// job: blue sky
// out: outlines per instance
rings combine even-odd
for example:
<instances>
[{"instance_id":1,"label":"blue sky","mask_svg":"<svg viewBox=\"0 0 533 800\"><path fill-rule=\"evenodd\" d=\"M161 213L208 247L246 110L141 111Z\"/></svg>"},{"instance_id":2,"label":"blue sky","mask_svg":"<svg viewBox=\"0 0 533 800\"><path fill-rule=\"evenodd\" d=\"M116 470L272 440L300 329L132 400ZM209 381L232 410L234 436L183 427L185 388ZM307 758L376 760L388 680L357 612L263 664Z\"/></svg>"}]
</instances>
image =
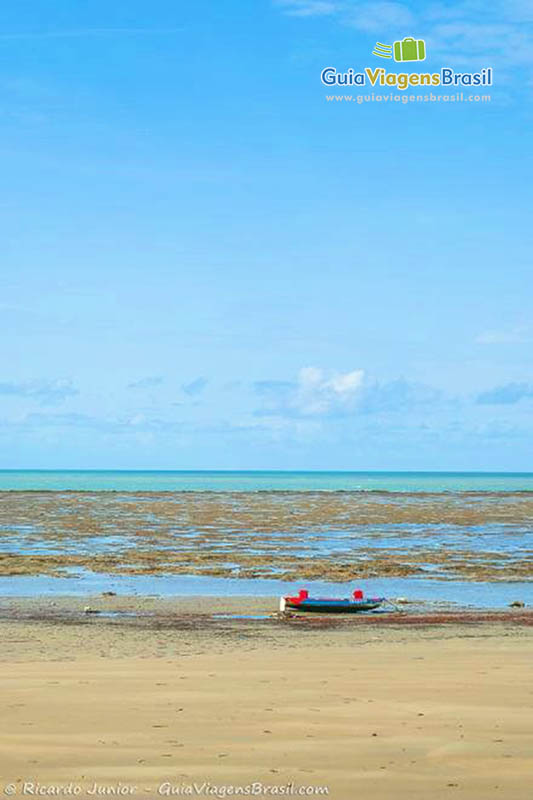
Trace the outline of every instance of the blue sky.
<instances>
[{"instance_id":1,"label":"blue sky","mask_svg":"<svg viewBox=\"0 0 533 800\"><path fill-rule=\"evenodd\" d=\"M164 0L80 4L56 0L23 0L0 9L1 297L0 468L530 469L533 449L531 123L533 1L457 3L360 3L347 0L237 0L185 3ZM384 66L370 54L376 40L390 42L408 35L426 39L429 71L448 65L460 71L494 67L491 104L333 104L326 101L320 70Z\"/></svg>"}]
</instances>

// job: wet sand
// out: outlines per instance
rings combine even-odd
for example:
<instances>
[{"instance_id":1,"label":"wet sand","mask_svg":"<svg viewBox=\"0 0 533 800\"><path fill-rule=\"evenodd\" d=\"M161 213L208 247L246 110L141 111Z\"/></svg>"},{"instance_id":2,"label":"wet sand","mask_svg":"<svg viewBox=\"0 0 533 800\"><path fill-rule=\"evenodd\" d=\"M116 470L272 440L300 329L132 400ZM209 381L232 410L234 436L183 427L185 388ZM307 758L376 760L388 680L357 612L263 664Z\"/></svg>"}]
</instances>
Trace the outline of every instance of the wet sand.
<instances>
[{"instance_id":1,"label":"wet sand","mask_svg":"<svg viewBox=\"0 0 533 800\"><path fill-rule=\"evenodd\" d=\"M271 615L273 601L234 599L98 598L41 598L1 600L0 774L4 787L12 783L20 796L24 781L44 786L78 784L83 797L95 782L104 787L125 787L124 796L155 797L167 780L185 796L191 783L245 787L255 781L267 786L328 786L330 797L345 800L360 796L376 798L506 798L520 800L530 797L533 753L531 666L531 611L521 609L467 619L459 614L445 620L419 618L417 624L409 624L417 612L361 619L281 621ZM86 604L105 613L101 616L82 613ZM205 789L195 796L217 796ZM251 620L232 615L254 613Z\"/></svg>"}]
</instances>

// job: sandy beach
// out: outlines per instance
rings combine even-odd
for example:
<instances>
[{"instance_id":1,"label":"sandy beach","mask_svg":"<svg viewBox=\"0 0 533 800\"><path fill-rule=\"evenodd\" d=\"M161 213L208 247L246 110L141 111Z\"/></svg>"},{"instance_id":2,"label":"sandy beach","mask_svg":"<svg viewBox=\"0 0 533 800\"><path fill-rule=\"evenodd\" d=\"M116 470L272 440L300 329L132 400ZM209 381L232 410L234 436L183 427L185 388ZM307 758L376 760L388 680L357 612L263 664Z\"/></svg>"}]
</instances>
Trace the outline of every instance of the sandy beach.
<instances>
[{"instance_id":1,"label":"sandy beach","mask_svg":"<svg viewBox=\"0 0 533 800\"><path fill-rule=\"evenodd\" d=\"M273 604L266 600L159 600L155 598L92 598L92 604L103 616L83 614L83 598L36 599L2 601L1 644L0 774L6 794L31 796L56 794L144 796L230 796L238 790L258 795L316 796L322 786L337 800L363 796L380 798L530 798L533 761L531 658L533 631L528 611L502 613L497 619L463 622L405 624L400 616L385 625L380 618L363 623L281 625L271 614ZM243 619L236 615L252 610L255 617Z\"/></svg>"}]
</instances>

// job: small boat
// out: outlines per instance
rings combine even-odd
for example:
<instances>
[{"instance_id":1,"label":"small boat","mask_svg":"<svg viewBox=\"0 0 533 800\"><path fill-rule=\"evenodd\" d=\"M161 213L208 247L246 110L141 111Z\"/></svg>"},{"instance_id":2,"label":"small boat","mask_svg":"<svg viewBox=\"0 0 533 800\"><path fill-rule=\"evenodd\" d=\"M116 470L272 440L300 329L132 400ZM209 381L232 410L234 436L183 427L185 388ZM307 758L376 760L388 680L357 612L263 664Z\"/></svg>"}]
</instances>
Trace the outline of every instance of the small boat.
<instances>
[{"instance_id":1,"label":"small boat","mask_svg":"<svg viewBox=\"0 0 533 800\"><path fill-rule=\"evenodd\" d=\"M387 599L374 597L364 598L362 590L354 590L352 597L336 599L337 598L310 598L307 590L302 589L297 596L285 596L280 599L280 611L284 612L288 610L295 611L325 613L355 613L367 611L371 611L380 607Z\"/></svg>"}]
</instances>

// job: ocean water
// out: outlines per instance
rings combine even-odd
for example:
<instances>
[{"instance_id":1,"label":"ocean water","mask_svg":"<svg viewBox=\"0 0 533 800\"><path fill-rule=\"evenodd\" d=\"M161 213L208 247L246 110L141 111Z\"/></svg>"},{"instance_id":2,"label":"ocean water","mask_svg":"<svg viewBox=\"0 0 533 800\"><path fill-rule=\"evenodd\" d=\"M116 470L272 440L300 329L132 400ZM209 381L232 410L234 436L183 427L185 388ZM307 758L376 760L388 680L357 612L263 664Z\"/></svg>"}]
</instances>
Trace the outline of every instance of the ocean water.
<instances>
[{"instance_id":1,"label":"ocean water","mask_svg":"<svg viewBox=\"0 0 533 800\"><path fill-rule=\"evenodd\" d=\"M344 583L305 580L297 583L275 580L254 580L192 576L129 576L100 574L78 569L75 575L60 578L48 576L22 576L0 577L0 597L62 596L94 596L106 591L114 591L120 595L175 597L206 596L215 597L276 597L294 593L297 589L305 587L315 596L336 597L349 596L355 586L363 588L367 596L394 598L407 597L412 604L406 608L418 611L434 605L448 604L462 608L493 609L504 610L517 598L530 606L533 601L533 584L529 582L473 583L461 581L440 582L429 579L403 578L368 579L362 582ZM271 611L277 611L278 603L274 599Z\"/></svg>"},{"instance_id":2,"label":"ocean water","mask_svg":"<svg viewBox=\"0 0 533 800\"><path fill-rule=\"evenodd\" d=\"M214 491L218 492L301 491L377 491L400 492L533 492L533 473L463 472L408 472L244 471L146 471L94 470L0 470L0 490L60 490L129 492L146 491Z\"/></svg>"}]
</instances>

